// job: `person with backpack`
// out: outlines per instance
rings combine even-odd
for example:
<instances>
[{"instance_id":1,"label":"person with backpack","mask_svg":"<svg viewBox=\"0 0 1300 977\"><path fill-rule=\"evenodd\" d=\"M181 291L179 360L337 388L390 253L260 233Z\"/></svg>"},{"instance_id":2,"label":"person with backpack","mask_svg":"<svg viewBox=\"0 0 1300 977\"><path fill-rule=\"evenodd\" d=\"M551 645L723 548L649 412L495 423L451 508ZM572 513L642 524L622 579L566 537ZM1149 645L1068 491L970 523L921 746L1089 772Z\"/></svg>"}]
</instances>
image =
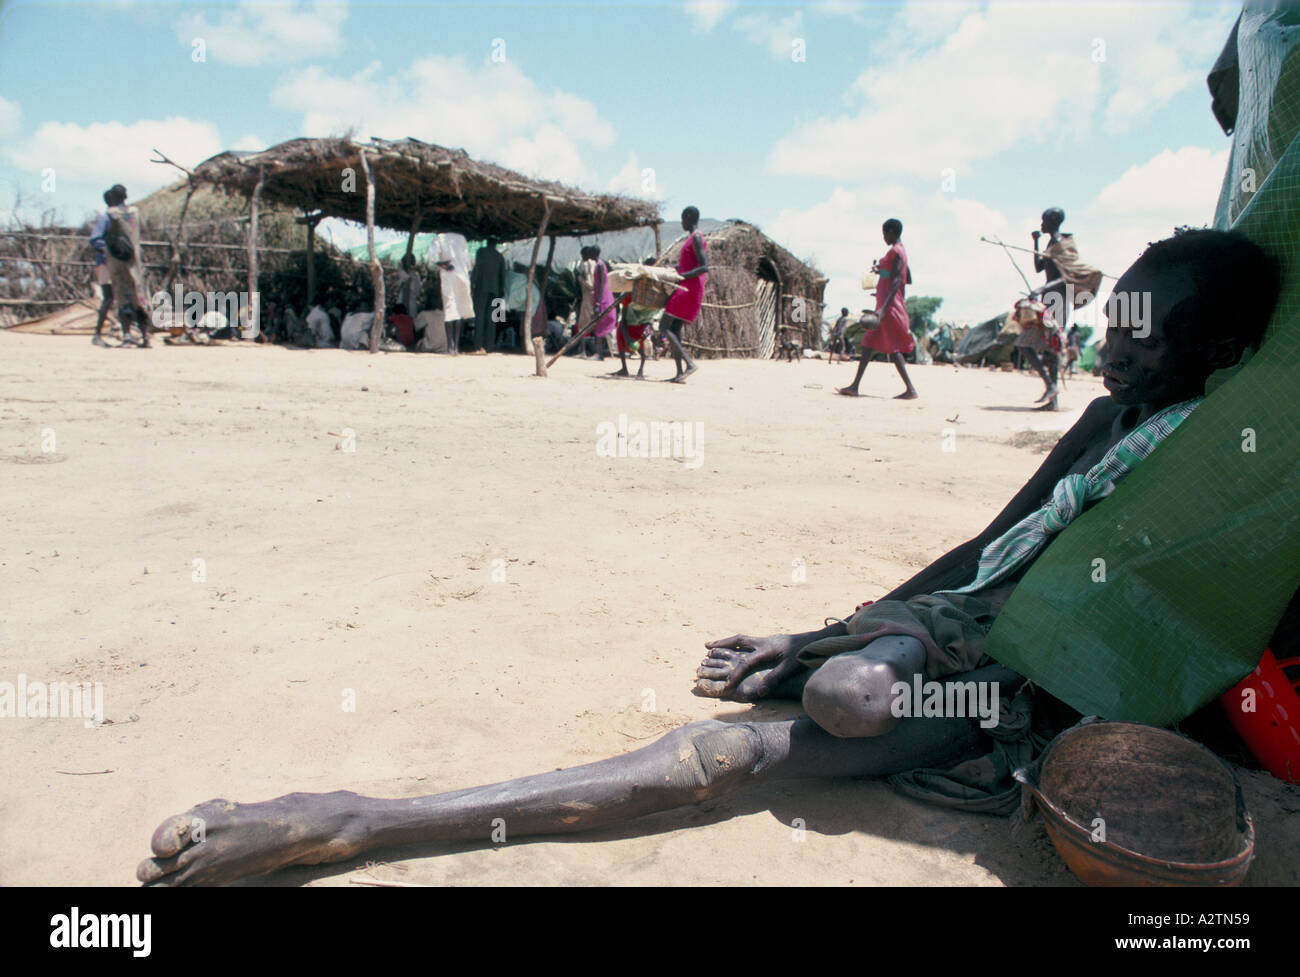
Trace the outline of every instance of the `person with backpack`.
<instances>
[{"instance_id":1,"label":"person with backpack","mask_svg":"<svg viewBox=\"0 0 1300 977\"><path fill-rule=\"evenodd\" d=\"M113 301L113 290L107 264L107 250L104 238L109 225L109 218L106 212L100 214L94 223L89 240L94 252L94 260L91 281L100 287L101 300L92 343L99 346L108 346L102 337L102 329ZM106 191L103 195L106 206L111 206L109 200L111 191Z\"/></svg>"},{"instance_id":2,"label":"person with backpack","mask_svg":"<svg viewBox=\"0 0 1300 977\"><path fill-rule=\"evenodd\" d=\"M106 311L106 304L116 299L123 344L130 342L130 330L132 323L140 329L143 347L149 348L148 319L139 242L140 222L137 209L126 205L127 191L121 184L116 184L103 194L108 209L96 222L90 241L96 253L96 266L102 256L107 268L108 283L104 286L105 294L93 343L104 345L100 332Z\"/></svg>"}]
</instances>

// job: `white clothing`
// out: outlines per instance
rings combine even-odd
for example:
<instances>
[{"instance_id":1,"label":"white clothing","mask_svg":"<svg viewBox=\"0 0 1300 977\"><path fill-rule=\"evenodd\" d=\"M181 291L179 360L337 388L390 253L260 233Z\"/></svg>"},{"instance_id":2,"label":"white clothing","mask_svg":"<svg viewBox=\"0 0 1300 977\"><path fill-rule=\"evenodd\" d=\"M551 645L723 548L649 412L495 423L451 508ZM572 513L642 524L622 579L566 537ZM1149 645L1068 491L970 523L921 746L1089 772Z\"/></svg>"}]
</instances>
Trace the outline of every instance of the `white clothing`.
<instances>
[{"instance_id":1,"label":"white clothing","mask_svg":"<svg viewBox=\"0 0 1300 977\"><path fill-rule=\"evenodd\" d=\"M422 278L415 268L408 272L401 268L398 272L399 286L397 296L397 301L406 305L408 314L414 319L420 311L419 305L423 286Z\"/></svg>"},{"instance_id":2,"label":"white clothing","mask_svg":"<svg viewBox=\"0 0 1300 977\"><path fill-rule=\"evenodd\" d=\"M371 312L355 312L347 316L343 321L341 328L340 349L355 350L368 346L369 334L375 315Z\"/></svg>"},{"instance_id":3,"label":"white clothing","mask_svg":"<svg viewBox=\"0 0 1300 977\"><path fill-rule=\"evenodd\" d=\"M332 329L328 313L319 304L314 306L307 315L306 322L308 328L314 339L317 348L325 348L334 346Z\"/></svg>"},{"instance_id":4,"label":"white clothing","mask_svg":"<svg viewBox=\"0 0 1300 977\"><path fill-rule=\"evenodd\" d=\"M437 261L451 263L452 268L448 269L439 265L440 281L444 316L447 321L462 319L473 319L475 315L472 299L470 277L470 267L467 243L463 235L451 233L438 234Z\"/></svg>"},{"instance_id":5,"label":"white clothing","mask_svg":"<svg viewBox=\"0 0 1300 977\"><path fill-rule=\"evenodd\" d=\"M425 310L415 317L415 326L417 333L423 328L424 332L416 344L415 351L439 353L446 351L445 319L442 310Z\"/></svg>"}]
</instances>

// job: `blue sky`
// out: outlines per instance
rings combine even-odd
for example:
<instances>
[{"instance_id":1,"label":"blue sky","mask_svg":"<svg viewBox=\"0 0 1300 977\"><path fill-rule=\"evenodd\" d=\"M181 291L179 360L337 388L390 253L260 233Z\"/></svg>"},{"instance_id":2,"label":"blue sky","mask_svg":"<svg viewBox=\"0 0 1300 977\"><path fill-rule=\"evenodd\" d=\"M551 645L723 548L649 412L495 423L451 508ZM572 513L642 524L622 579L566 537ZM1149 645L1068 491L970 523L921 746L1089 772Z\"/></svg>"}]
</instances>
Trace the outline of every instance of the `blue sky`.
<instances>
[{"instance_id":1,"label":"blue sky","mask_svg":"<svg viewBox=\"0 0 1300 977\"><path fill-rule=\"evenodd\" d=\"M593 189L628 192L658 200L669 218L693 202L707 217L749 219L830 277L827 303L862 308L861 271L882 252L879 223L898 216L914 266L914 293L944 296L943 316L980 320L1010 305L1021 282L1000 250L978 242L981 233L1025 245L1043 207L1064 206L1084 258L1117 275L1144 245L1180 224L1209 222L1229 146L1210 113L1204 79L1240 7L1229 3L884 3L732 4L724 2L613 4L505 3L17 3L0 9L0 206L77 222L95 210L106 185L123 181L136 199L169 181L174 171L147 162L154 147L188 166L226 148L258 148L301 135L411 136L452 146L516 169Z\"/></svg>"}]
</instances>

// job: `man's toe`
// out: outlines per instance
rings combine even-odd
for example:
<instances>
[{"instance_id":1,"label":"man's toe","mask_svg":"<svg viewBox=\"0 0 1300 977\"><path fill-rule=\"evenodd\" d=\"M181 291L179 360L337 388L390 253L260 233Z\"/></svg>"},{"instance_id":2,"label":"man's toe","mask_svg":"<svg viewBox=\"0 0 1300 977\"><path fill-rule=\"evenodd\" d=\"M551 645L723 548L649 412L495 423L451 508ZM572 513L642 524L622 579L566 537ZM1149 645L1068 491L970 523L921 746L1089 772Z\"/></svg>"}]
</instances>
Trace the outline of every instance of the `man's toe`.
<instances>
[{"instance_id":1,"label":"man's toe","mask_svg":"<svg viewBox=\"0 0 1300 977\"><path fill-rule=\"evenodd\" d=\"M723 693L725 686L724 682L710 679L700 678L695 683L692 690L695 695L703 697L716 698L720 698Z\"/></svg>"},{"instance_id":2,"label":"man's toe","mask_svg":"<svg viewBox=\"0 0 1300 977\"><path fill-rule=\"evenodd\" d=\"M141 861L137 867L136 874L137 880L147 885L157 883L176 871L176 858L150 858Z\"/></svg>"},{"instance_id":3,"label":"man's toe","mask_svg":"<svg viewBox=\"0 0 1300 977\"><path fill-rule=\"evenodd\" d=\"M168 858L177 854L189 842L191 826L193 819L189 813L168 818L156 829L151 840L151 850L159 857Z\"/></svg>"}]
</instances>

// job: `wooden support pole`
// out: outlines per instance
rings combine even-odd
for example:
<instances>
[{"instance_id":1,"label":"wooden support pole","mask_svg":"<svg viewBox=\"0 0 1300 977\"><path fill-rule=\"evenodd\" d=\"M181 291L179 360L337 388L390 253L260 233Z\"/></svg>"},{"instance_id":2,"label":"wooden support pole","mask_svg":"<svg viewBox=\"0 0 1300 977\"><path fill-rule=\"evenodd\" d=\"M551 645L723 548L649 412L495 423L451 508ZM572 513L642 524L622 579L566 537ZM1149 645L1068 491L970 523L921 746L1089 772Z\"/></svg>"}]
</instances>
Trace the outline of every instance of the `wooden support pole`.
<instances>
[{"instance_id":1,"label":"wooden support pole","mask_svg":"<svg viewBox=\"0 0 1300 977\"><path fill-rule=\"evenodd\" d=\"M314 305L315 295L315 270L314 263L315 221L309 220L307 224L307 247L306 251L307 263L306 273L307 283L307 305L309 309Z\"/></svg>"},{"instance_id":2,"label":"wooden support pole","mask_svg":"<svg viewBox=\"0 0 1300 977\"><path fill-rule=\"evenodd\" d=\"M551 201L545 198L543 217L535 238L526 279L524 317L521 332L525 340L524 349L528 348L527 342L530 338L536 362L536 376L547 377L547 367L544 348L544 336L532 337L533 287L535 271L542 238L547 228L551 211Z\"/></svg>"},{"instance_id":3,"label":"wooden support pole","mask_svg":"<svg viewBox=\"0 0 1300 977\"><path fill-rule=\"evenodd\" d=\"M306 226L306 261L307 305L309 309L314 305L316 280L314 259L315 243L315 227L323 217L318 208L313 206L304 210L303 216L295 218L295 222Z\"/></svg>"},{"instance_id":4,"label":"wooden support pole","mask_svg":"<svg viewBox=\"0 0 1300 977\"><path fill-rule=\"evenodd\" d=\"M259 165L258 180L250 201L250 219L248 243L248 334L244 338L255 339L258 334L260 325L260 294L258 285L259 277L258 242L259 207L260 199L264 184L264 168Z\"/></svg>"},{"instance_id":5,"label":"wooden support pole","mask_svg":"<svg viewBox=\"0 0 1300 977\"><path fill-rule=\"evenodd\" d=\"M421 202L417 197L413 218L411 230L408 236L408 240L405 253L408 257L413 254L413 250L415 239L419 231L422 217L422 206Z\"/></svg>"},{"instance_id":6,"label":"wooden support pole","mask_svg":"<svg viewBox=\"0 0 1300 977\"><path fill-rule=\"evenodd\" d=\"M370 335L370 352L377 352L383 335L386 304L385 287L382 267L376 255L374 239L375 186L373 176L366 156L366 152L363 148L360 152L360 159L366 179L366 219L369 260L374 298L374 313Z\"/></svg>"},{"instance_id":7,"label":"wooden support pole","mask_svg":"<svg viewBox=\"0 0 1300 977\"><path fill-rule=\"evenodd\" d=\"M661 226L657 221L653 226L655 242L655 259L657 264L659 256L662 252L661 237Z\"/></svg>"},{"instance_id":8,"label":"wooden support pole","mask_svg":"<svg viewBox=\"0 0 1300 977\"><path fill-rule=\"evenodd\" d=\"M187 213L192 197L198 188L198 184L191 182L179 218L174 238L171 242L171 253L163 290L170 293L178 277L181 257L180 250Z\"/></svg>"}]
</instances>

